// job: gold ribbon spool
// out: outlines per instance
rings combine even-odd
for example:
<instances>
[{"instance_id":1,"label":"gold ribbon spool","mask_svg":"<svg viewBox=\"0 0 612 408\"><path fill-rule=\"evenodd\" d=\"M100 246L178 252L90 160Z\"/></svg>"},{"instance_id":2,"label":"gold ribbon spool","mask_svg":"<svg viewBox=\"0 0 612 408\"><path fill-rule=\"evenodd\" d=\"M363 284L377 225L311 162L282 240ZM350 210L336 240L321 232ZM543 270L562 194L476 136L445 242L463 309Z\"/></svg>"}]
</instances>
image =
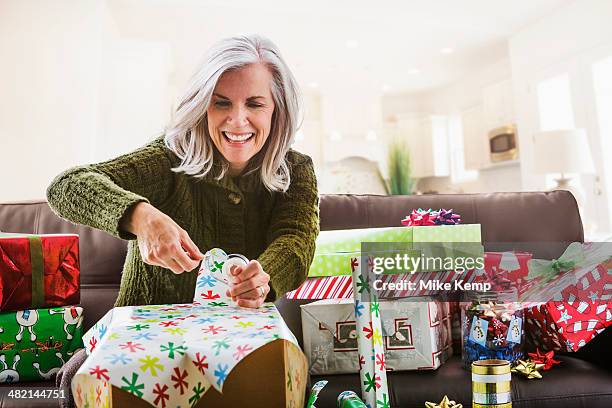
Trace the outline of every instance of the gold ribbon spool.
<instances>
[{"instance_id":1,"label":"gold ribbon spool","mask_svg":"<svg viewBox=\"0 0 612 408\"><path fill-rule=\"evenodd\" d=\"M472 373L474 374L487 375L506 374L510 373L510 364L507 360L490 359L488 360L480 360L472 362Z\"/></svg>"},{"instance_id":2,"label":"gold ribbon spool","mask_svg":"<svg viewBox=\"0 0 612 408\"><path fill-rule=\"evenodd\" d=\"M488 383L476 382L472 382L472 390L474 393L489 394L494 394L507 392L511 391L511 381L504 381L502 382Z\"/></svg>"},{"instance_id":3,"label":"gold ribbon spool","mask_svg":"<svg viewBox=\"0 0 612 408\"><path fill-rule=\"evenodd\" d=\"M472 402L472 408L512 408L512 404L511 402L507 403L497 404L480 404Z\"/></svg>"}]
</instances>

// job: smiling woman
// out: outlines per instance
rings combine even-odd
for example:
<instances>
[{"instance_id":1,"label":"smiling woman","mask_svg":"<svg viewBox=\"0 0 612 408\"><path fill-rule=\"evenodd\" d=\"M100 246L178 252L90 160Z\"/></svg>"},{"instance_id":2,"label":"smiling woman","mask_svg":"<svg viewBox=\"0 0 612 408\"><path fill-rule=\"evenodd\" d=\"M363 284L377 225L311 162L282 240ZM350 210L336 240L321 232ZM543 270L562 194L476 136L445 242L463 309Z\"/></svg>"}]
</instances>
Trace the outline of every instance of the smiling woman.
<instances>
[{"instance_id":1,"label":"smiling woman","mask_svg":"<svg viewBox=\"0 0 612 408\"><path fill-rule=\"evenodd\" d=\"M291 150L290 145L297 130L301 105L295 80L276 47L267 39L254 35L225 39L212 48L180 102L173 121L162 136L138 150L107 162L73 168L59 175L48 188L49 204L58 214L74 222L90 225L130 241L117 306L129 305L191 302L197 274L184 272L194 271L203 256L201 251L219 247L227 252L243 254L253 261L244 267L237 267L230 293L239 306L259 307L266 298L273 300L294 289L305 279L314 253L314 243L319 230L317 186L312 163L309 157Z\"/></svg>"},{"instance_id":2,"label":"smiling woman","mask_svg":"<svg viewBox=\"0 0 612 408\"><path fill-rule=\"evenodd\" d=\"M246 265L231 269L233 280L227 292L239 306L257 308L267 299L271 301L298 287L306 278L313 256L319 225L317 185L311 158L290 149L298 124L301 104L295 80L275 45L267 39L254 35L225 39L213 47L179 103L172 122L163 135L136 151L106 162L73 168L57 176L47 190L48 202L57 214L69 220L101 229L129 241L117 306L193 302L197 274L193 272L203 257L202 252L218 246L229 253L240 253L252 260ZM83 355L68 363L68 367L77 366L85 359ZM68 392L70 378L68 374L60 380Z\"/></svg>"}]
</instances>

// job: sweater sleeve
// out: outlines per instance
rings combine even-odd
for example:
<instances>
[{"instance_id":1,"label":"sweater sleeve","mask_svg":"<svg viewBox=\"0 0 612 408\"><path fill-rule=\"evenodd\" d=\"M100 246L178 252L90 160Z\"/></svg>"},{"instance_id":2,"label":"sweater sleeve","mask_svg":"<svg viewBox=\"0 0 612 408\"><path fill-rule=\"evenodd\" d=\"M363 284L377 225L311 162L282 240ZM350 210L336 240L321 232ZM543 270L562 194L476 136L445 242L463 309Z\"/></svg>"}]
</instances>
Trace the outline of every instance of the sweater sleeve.
<instances>
[{"instance_id":1,"label":"sweater sleeve","mask_svg":"<svg viewBox=\"0 0 612 408\"><path fill-rule=\"evenodd\" d=\"M158 138L136 151L102 163L75 167L67 170L57 176L47 189L47 199L53 211L61 217L75 223L84 224L107 232L122 239L135 239L134 235L119 228L121 219L132 206L139 202L147 202L158 207L171 195L174 175L172 171L171 154L165 147L162 138Z\"/></svg>"},{"instance_id":2,"label":"sweater sleeve","mask_svg":"<svg viewBox=\"0 0 612 408\"><path fill-rule=\"evenodd\" d=\"M264 270L270 275L271 285L271 292L268 296L268 300L276 300L287 292L295 289L304 282L313 259L316 239L319 232L319 215L317 183L312 161L309 157L303 156L306 160L292 166L290 188L284 193L280 193L275 205L267 236L268 246L258 259Z\"/></svg>"}]
</instances>

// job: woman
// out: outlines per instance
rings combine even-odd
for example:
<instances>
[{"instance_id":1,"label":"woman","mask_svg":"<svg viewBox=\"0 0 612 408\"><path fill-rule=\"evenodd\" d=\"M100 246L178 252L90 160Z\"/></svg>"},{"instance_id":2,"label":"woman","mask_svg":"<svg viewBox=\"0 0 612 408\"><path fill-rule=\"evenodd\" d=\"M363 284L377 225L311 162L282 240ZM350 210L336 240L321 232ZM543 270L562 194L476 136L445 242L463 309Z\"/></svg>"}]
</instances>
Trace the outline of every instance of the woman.
<instances>
[{"instance_id":1,"label":"woman","mask_svg":"<svg viewBox=\"0 0 612 408\"><path fill-rule=\"evenodd\" d=\"M179 104L172 123L161 137L136 151L106 162L71 169L57 176L48 189L47 196L52 209L61 217L97 228L129 241L120 290L115 306L192 302L194 294L197 268L206 250L217 246L229 253L240 253L252 260L247 266L232 268L233 281L228 294L240 306L257 308L266 300L272 301L300 285L306 277L314 252L315 240L319 230L317 185L312 163L309 157L289 149L298 126L301 103L296 82L275 45L267 39L254 35L229 38L221 41L212 48ZM85 358L74 356L58 378L64 388L69 387L71 377Z\"/></svg>"}]
</instances>

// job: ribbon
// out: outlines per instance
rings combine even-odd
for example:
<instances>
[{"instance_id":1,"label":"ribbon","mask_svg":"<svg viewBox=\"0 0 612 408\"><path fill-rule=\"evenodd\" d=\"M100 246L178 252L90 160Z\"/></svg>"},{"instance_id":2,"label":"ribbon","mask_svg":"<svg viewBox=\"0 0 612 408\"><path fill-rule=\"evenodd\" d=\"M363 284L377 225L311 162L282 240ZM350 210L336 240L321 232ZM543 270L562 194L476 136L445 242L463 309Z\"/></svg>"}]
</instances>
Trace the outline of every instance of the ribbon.
<instances>
[{"instance_id":1,"label":"ribbon","mask_svg":"<svg viewBox=\"0 0 612 408\"><path fill-rule=\"evenodd\" d=\"M31 299L31 305L32 309L38 309L44 306L45 293L44 282L44 261L42 245L42 240L39 235L27 234L0 233L0 238L27 238L30 246L31 278L31 284L32 288Z\"/></svg>"},{"instance_id":2,"label":"ribbon","mask_svg":"<svg viewBox=\"0 0 612 408\"><path fill-rule=\"evenodd\" d=\"M573 242L568 246L563 254L557 259L551 261L535 259L528 261L528 266L529 270L527 279L530 280L541 278L544 283L551 281L558 275L563 272L567 272L572 270L586 261L586 259L582 244L577 242Z\"/></svg>"}]
</instances>

